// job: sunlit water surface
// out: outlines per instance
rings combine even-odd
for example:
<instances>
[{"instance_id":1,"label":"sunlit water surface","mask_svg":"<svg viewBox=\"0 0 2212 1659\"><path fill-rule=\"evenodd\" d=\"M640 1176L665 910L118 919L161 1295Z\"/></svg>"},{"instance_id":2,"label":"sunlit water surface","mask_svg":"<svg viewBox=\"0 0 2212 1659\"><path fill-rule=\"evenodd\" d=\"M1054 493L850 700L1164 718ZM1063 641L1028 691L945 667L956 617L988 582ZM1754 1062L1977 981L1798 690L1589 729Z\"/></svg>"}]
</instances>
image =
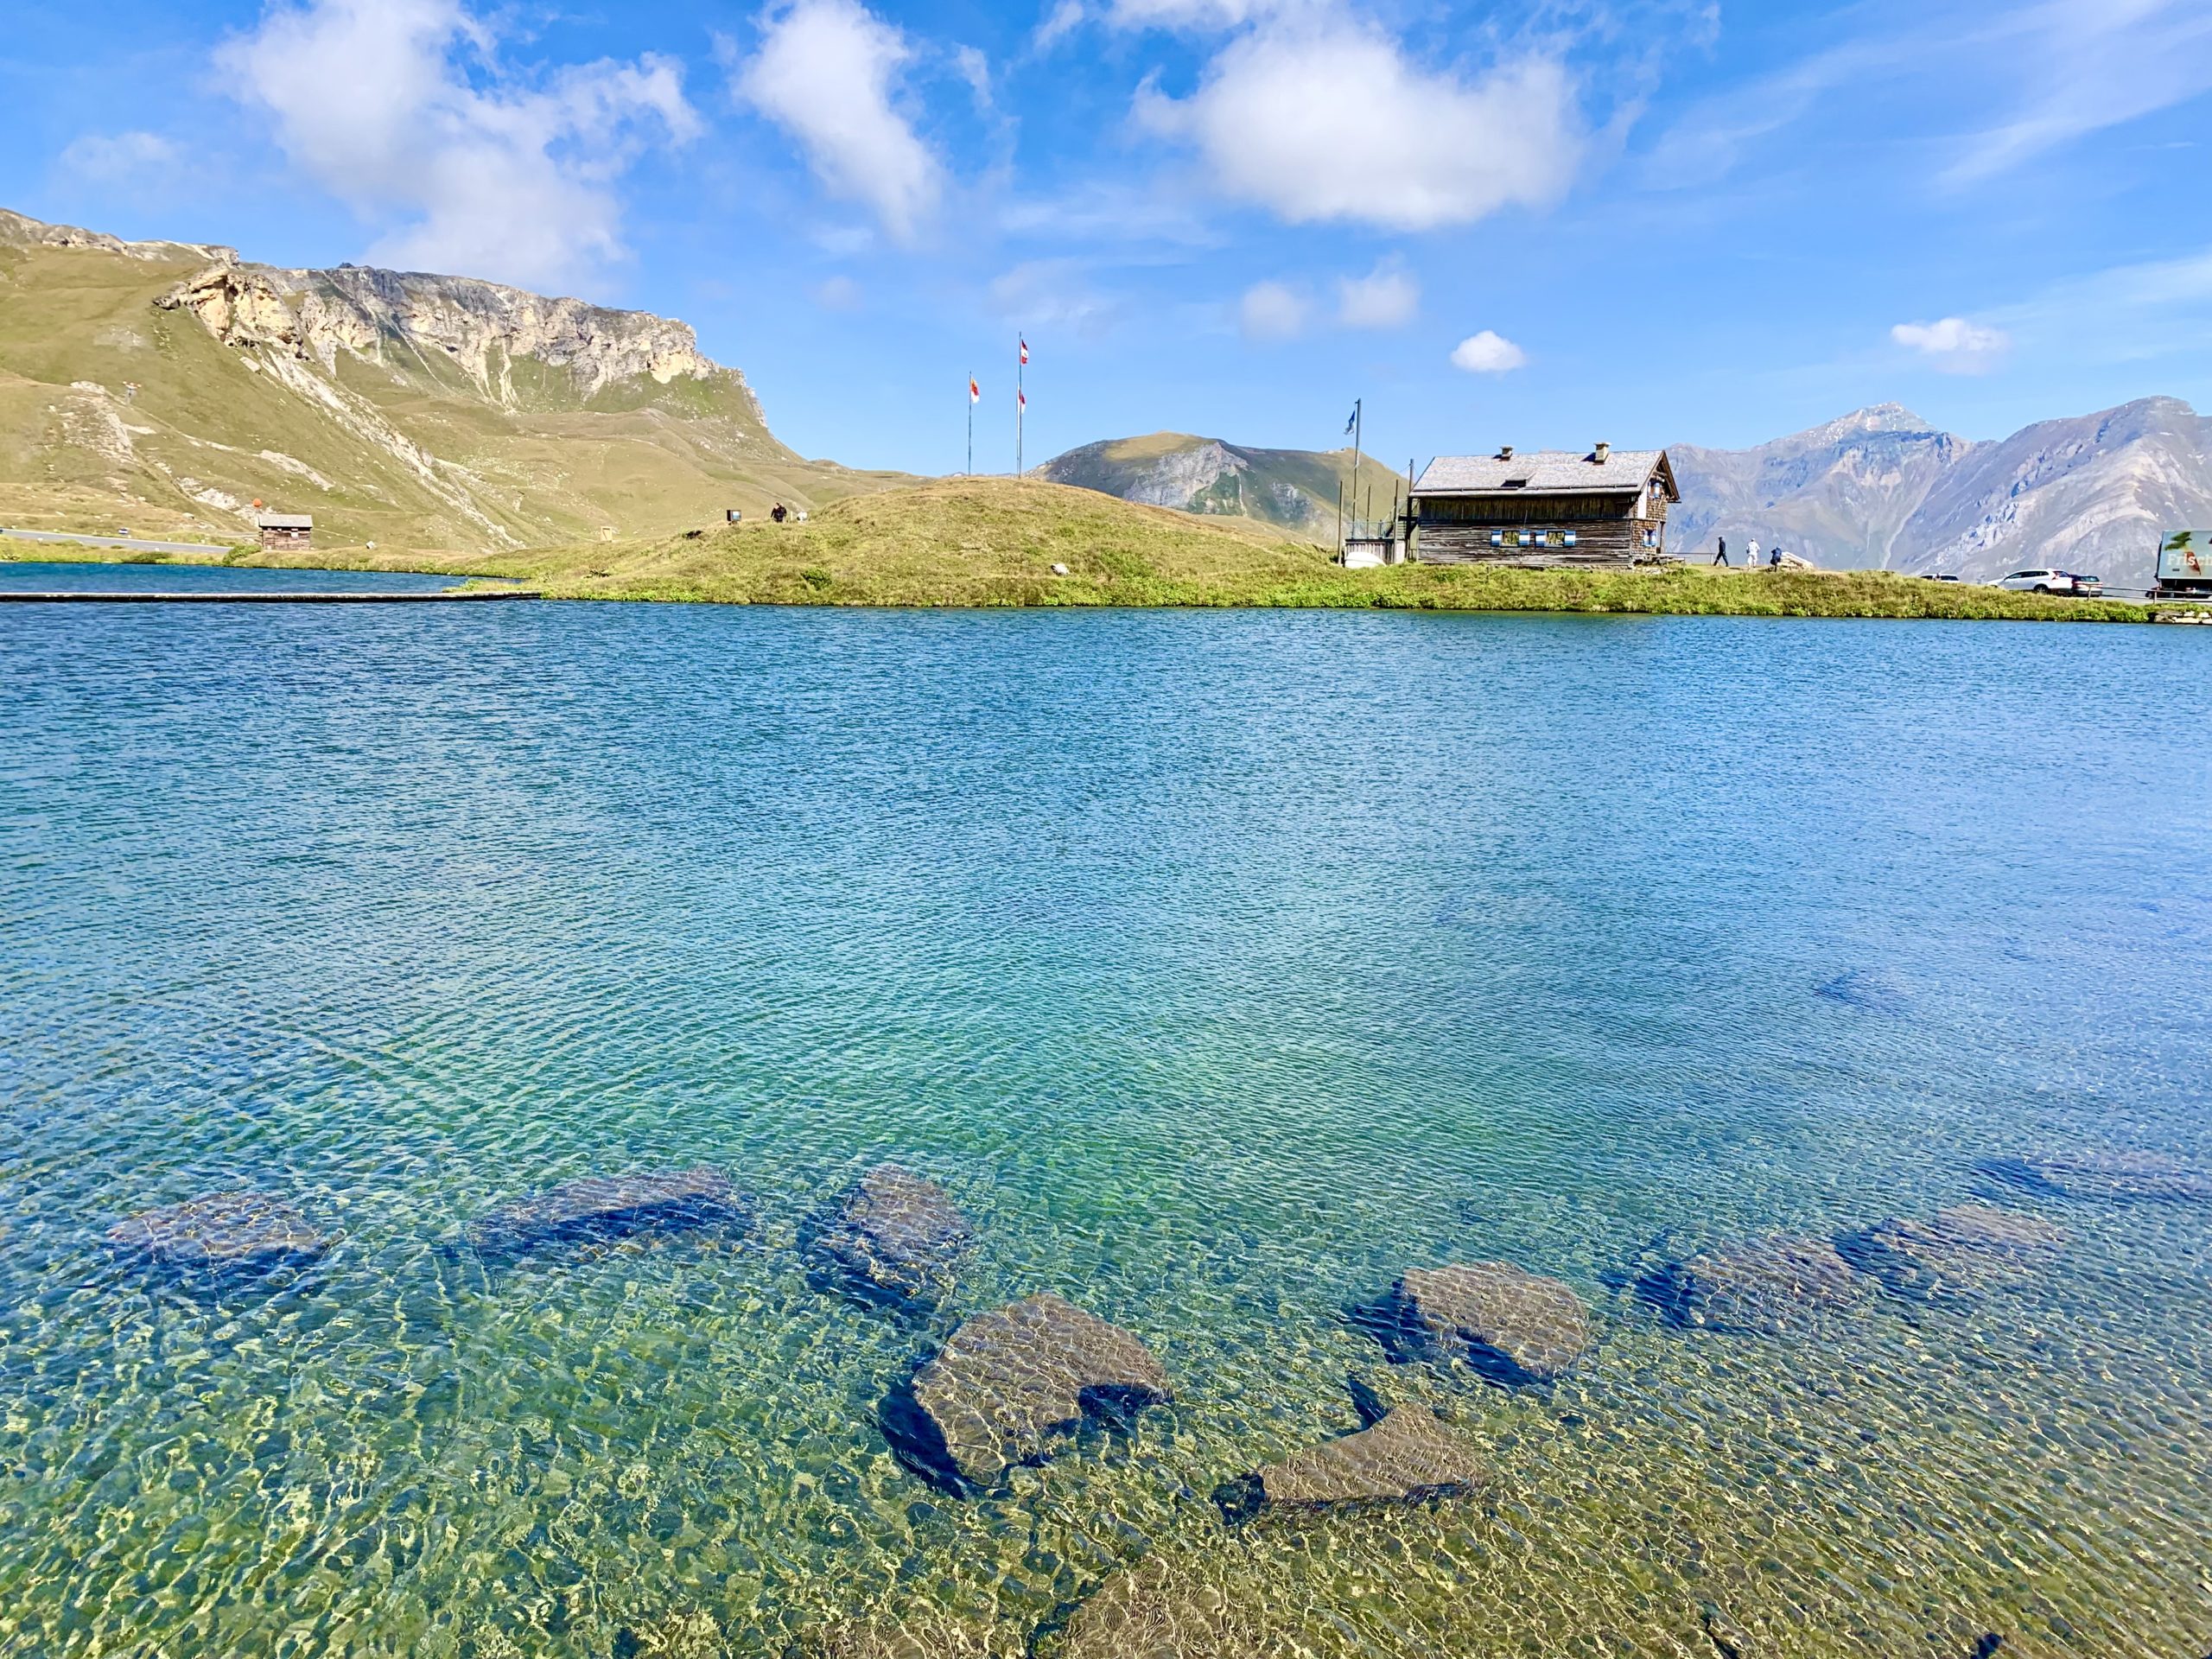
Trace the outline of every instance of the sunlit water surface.
<instances>
[{"instance_id":1,"label":"sunlit water surface","mask_svg":"<svg viewBox=\"0 0 2212 1659\"><path fill-rule=\"evenodd\" d=\"M1826 1234L1991 1193L1977 1160L2092 1145L2212 1162L2212 749L2197 631L2073 626L1301 614L909 614L544 605L455 607L8 607L0 649L0 1652L29 1655L575 1655L810 1651L873 1618L989 1651L1052 1650L1074 1606L1135 1562L1223 1615L1220 1651L1389 1656L1713 1654L1709 1624L1767 1654L1883 1656L2204 1654L2212 1642L2212 1206L2005 1201L2069 1230L2056 1263L1957 1306L1888 1300L1778 1339L1672 1329L1620 1287L1656 1260L1777 1227ZM959 1315L1048 1287L1141 1335L1173 1374L1179 1399L970 1501L927 1488L889 1454L876 1404ZM1567 1278L1596 1310L1599 1346L1548 1395L1504 1393L1462 1371L1391 1364L1342 1314L1409 1266L1490 1256ZM1490 1449L1497 1482L1478 1501L1230 1532L1208 1494L1255 1464L1353 1427L1351 1373L1395 1401L1437 1407ZM982 1244L944 1319L917 1328L810 1288L794 1242L800 1217L885 1157L937 1175L976 1217ZM760 1196L759 1229L603 1244L492 1270L454 1246L471 1217L581 1173L706 1162ZM131 1211L245 1185L285 1194L340 1243L311 1271L227 1287L153 1279L102 1241Z\"/></svg>"}]
</instances>

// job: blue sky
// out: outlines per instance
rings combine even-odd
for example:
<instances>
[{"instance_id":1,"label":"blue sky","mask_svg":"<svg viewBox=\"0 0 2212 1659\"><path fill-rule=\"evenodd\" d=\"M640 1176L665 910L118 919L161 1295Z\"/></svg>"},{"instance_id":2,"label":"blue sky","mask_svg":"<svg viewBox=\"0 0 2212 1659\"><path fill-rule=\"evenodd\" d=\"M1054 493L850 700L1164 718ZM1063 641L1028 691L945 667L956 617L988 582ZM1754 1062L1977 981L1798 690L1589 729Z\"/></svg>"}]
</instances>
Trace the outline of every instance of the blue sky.
<instances>
[{"instance_id":1,"label":"blue sky","mask_svg":"<svg viewBox=\"0 0 2212 1659\"><path fill-rule=\"evenodd\" d=\"M966 374L979 374L978 467L1010 467L1014 331L1030 338L1028 460L1096 438L1173 428L1265 445L1331 448L1362 397L1370 448L1391 461L1496 445L1751 443L1891 398L1977 438L2158 392L2212 406L2212 11L2208 0L1863 0L1854 5L1541 0L1510 8L1351 0L1041 0L1007 5L824 0L572 9L480 0L85 0L14 8L0 45L0 206L132 236L228 242L274 264L393 263L480 275L683 317L716 358L744 368L787 442L851 464L946 472L960 466Z\"/></svg>"}]
</instances>

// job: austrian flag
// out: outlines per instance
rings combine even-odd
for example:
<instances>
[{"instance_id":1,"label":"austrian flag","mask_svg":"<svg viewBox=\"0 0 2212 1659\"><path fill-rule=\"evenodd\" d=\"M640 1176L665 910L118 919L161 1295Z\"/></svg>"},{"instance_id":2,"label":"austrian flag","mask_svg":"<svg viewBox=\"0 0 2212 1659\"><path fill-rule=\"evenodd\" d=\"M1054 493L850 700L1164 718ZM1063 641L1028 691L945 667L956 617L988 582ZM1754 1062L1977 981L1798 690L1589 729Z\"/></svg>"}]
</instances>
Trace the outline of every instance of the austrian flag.
<instances>
[{"instance_id":1,"label":"austrian flag","mask_svg":"<svg viewBox=\"0 0 2212 1659\"><path fill-rule=\"evenodd\" d=\"M976 378L971 375L969 385L969 390L971 404L980 400L980 387Z\"/></svg>"},{"instance_id":2,"label":"austrian flag","mask_svg":"<svg viewBox=\"0 0 2212 1659\"><path fill-rule=\"evenodd\" d=\"M1026 392L1018 389L1017 395L1018 407L1026 411Z\"/></svg>"},{"instance_id":3,"label":"austrian flag","mask_svg":"<svg viewBox=\"0 0 2212 1659\"><path fill-rule=\"evenodd\" d=\"M1026 366L1029 359L1029 354L1025 338L1018 336L1019 359L1020 364Z\"/></svg>"}]
</instances>

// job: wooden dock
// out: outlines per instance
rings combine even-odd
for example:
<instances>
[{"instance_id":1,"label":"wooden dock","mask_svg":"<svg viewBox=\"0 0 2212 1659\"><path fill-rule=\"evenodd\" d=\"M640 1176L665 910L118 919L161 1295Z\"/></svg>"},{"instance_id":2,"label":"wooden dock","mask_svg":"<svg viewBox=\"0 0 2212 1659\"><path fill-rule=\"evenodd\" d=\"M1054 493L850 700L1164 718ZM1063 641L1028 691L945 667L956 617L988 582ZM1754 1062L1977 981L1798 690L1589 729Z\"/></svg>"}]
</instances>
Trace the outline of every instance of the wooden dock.
<instances>
[{"instance_id":1,"label":"wooden dock","mask_svg":"<svg viewBox=\"0 0 2212 1659\"><path fill-rule=\"evenodd\" d=\"M88 591L0 592L0 603L166 603L279 604L441 603L537 600L542 595L535 590L486 590L468 592L316 592L131 591Z\"/></svg>"}]
</instances>

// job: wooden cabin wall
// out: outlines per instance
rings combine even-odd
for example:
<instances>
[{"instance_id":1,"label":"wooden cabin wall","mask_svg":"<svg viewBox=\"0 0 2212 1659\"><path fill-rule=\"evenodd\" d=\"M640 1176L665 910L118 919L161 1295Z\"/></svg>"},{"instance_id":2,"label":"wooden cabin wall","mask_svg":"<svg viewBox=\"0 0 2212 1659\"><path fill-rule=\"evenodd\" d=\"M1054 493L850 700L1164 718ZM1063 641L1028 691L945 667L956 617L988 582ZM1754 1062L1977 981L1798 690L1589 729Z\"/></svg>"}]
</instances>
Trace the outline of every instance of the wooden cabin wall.
<instances>
[{"instance_id":1,"label":"wooden cabin wall","mask_svg":"<svg viewBox=\"0 0 2212 1659\"><path fill-rule=\"evenodd\" d=\"M1492 528L1513 528L1510 524L1432 521L1425 510L1415 535L1413 556L1416 562L1439 563L1494 563L1552 566L1626 566L1648 551L1642 545L1644 521L1623 518L1600 521L1572 522L1578 541L1574 547L1492 547L1489 539Z\"/></svg>"},{"instance_id":2,"label":"wooden cabin wall","mask_svg":"<svg viewBox=\"0 0 2212 1659\"><path fill-rule=\"evenodd\" d=\"M1662 490L1655 503L1649 490L1632 494L1548 495L1516 496L1496 492L1476 498L1443 496L1421 499L1411 556L1416 562L1442 563L1493 563L1541 567L1625 567L1664 550L1667 502ZM1535 548L1490 545L1491 531L1532 527L1575 531L1576 546ZM1645 545L1646 531L1656 531L1656 546Z\"/></svg>"}]
</instances>

